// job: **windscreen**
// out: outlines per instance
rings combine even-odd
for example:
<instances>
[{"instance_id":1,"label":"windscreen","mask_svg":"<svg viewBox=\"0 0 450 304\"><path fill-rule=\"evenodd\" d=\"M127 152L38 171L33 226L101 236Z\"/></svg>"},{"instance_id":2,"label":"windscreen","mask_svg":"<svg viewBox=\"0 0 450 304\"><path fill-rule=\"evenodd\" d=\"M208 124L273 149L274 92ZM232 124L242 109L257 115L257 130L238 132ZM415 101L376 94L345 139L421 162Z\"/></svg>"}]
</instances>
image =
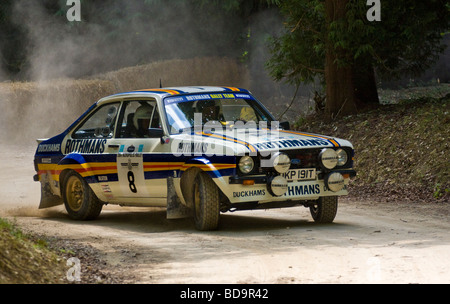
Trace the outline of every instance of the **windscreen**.
<instances>
[{"instance_id":1,"label":"windscreen","mask_svg":"<svg viewBox=\"0 0 450 304\"><path fill-rule=\"evenodd\" d=\"M206 123L213 124L215 123L224 126L232 126L239 122L247 123L252 122L258 124L262 121L268 122L272 120L270 114L256 101L248 94L236 93L218 93L213 94L201 94L184 96L170 97L165 99L165 106L169 127L171 134L181 133L187 129L191 129L197 126L202 126Z\"/></svg>"}]
</instances>

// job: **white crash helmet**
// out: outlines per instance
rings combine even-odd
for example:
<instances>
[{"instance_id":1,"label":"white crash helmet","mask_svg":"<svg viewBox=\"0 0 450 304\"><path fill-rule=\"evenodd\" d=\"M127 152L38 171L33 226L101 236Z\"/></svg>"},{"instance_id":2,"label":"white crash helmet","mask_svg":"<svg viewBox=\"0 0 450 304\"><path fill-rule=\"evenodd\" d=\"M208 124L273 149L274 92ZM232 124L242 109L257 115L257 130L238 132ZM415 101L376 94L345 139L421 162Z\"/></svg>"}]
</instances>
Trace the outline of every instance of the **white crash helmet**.
<instances>
[{"instance_id":1,"label":"white crash helmet","mask_svg":"<svg viewBox=\"0 0 450 304\"><path fill-rule=\"evenodd\" d=\"M139 129L139 120L142 119L142 120L146 119L150 120L152 115L153 109L153 107L147 104L145 104L141 106L135 111L135 113L133 117L133 123L136 129Z\"/></svg>"}]
</instances>

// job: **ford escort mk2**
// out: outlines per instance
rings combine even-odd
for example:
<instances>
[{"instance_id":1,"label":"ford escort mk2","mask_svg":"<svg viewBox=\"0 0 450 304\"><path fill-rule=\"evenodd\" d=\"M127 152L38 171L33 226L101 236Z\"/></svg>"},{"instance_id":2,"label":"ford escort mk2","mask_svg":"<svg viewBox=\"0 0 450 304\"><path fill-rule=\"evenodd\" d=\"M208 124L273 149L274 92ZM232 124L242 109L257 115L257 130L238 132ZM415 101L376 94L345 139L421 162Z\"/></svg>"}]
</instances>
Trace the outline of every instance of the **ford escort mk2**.
<instances>
[{"instance_id":1,"label":"ford escort mk2","mask_svg":"<svg viewBox=\"0 0 450 304\"><path fill-rule=\"evenodd\" d=\"M278 123L272 115L248 90L231 87L176 87L133 91L105 97L94 104L62 133L52 138L39 140L34 161L36 173L33 179L41 184L40 209L64 204L70 218L81 220L96 219L106 203L123 206L164 207L167 211L167 218L193 217L195 227L200 230L218 229L221 213L232 211L291 207L301 205L309 208L314 222L331 222L335 219L339 196L347 195L350 178L354 176L353 163L354 150L351 142L333 137L290 130L288 123Z\"/></svg>"}]
</instances>

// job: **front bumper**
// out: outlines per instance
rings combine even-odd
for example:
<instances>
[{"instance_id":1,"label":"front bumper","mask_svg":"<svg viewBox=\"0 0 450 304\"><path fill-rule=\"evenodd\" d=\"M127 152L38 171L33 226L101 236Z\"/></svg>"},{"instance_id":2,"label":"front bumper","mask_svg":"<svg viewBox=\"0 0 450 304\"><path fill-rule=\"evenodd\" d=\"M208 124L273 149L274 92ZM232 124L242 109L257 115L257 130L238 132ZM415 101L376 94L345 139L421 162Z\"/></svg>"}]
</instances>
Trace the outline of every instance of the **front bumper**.
<instances>
[{"instance_id":1,"label":"front bumper","mask_svg":"<svg viewBox=\"0 0 450 304\"><path fill-rule=\"evenodd\" d=\"M253 180L255 185L256 184L267 184L269 177L267 176L231 176L229 179L229 184L245 184L245 181ZM341 170L333 170L332 172L340 173L343 175L349 177L347 178L352 178L356 176L356 171L352 169L343 169ZM324 179L326 173L320 172L318 174L318 178L319 180Z\"/></svg>"},{"instance_id":2,"label":"front bumper","mask_svg":"<svg viewBox=\"0 0 450 304\"><path fill-rule=\"evenodd\" d=\"M343 169L341 170L334 170L330 172L318 172L316 180L302 181L291 181L287 183L287 190L283 195L279 196L273 195L270 190L270 184L271 176L266 175L244 176L230 176L226 184L217 183L219 187L228 198L230 203L255 202L261 203L289 201L310 200L314 200L324 196L340 196L348 194L347 187L351 178L356 176L356 171L349 169ZM344 187L338 191L331 191L326 182L326 176L332 173L340 173L344 179Z\"/></svg>"}]
</instances>

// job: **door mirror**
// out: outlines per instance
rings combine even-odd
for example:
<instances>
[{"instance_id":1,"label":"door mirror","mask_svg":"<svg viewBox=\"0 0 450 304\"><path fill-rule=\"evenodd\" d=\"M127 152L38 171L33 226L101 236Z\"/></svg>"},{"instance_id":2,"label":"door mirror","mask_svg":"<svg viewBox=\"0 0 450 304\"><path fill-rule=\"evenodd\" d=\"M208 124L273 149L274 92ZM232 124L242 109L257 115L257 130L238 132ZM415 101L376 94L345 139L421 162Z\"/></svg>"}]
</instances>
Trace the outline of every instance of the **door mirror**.
<instances>
[{"instance_id":1,"label":"door mirror","mask_svg":"<svg viewBox=\"0 0 450 304\"><path fill-rule=\"evenodd\" d=\"M164 136L164 133L162 129L158 128L149 128L148 130L148 134L149 138L160 138Z\"/></svg>"}]
</instances>

